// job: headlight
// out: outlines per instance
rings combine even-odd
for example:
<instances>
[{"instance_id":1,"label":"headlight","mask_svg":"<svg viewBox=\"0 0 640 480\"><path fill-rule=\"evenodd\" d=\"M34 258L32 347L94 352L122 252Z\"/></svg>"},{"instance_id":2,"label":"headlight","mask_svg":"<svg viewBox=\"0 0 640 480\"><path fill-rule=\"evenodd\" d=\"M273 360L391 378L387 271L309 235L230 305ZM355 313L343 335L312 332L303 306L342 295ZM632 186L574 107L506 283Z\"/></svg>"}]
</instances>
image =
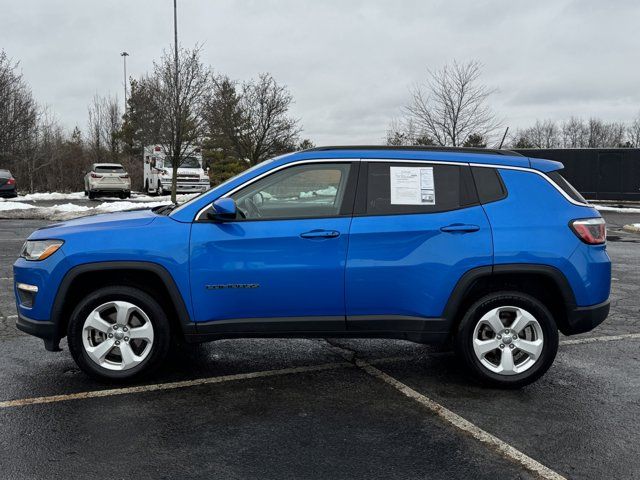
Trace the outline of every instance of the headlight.
<instances>
[{"instance_id":1,"label":"headlight","mask_svg":"<svg viewBox=\"0 0 640 480\"><path fill-rule=\"evenodd\" d=\"M40 261L46 259L57 251L62 245L65 242L61 240L33 240L35 241L27 240L22 249L20 256L30 261Z\"/></svg>"}]
</instances>

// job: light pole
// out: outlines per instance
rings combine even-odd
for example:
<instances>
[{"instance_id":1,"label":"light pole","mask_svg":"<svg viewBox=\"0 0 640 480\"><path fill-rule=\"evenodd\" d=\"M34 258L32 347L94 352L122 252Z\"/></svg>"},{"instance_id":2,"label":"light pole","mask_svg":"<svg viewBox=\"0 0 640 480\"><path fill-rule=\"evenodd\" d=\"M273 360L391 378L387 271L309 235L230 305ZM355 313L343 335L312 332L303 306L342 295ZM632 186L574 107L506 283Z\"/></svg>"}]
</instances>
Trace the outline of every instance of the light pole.
<instances>
[{"instance_id":1,"label":"light pole","mask_svg":"<svg viewBox=\"0 0 640 480\"><path fill-rule=\"evenodd\" d=\"M126 57L129 56L128 52L124 51L119 54L123 57L124 77L124 112L126 115L127 105L127 83L126 62Z\"/></svg>"}]
</instances>

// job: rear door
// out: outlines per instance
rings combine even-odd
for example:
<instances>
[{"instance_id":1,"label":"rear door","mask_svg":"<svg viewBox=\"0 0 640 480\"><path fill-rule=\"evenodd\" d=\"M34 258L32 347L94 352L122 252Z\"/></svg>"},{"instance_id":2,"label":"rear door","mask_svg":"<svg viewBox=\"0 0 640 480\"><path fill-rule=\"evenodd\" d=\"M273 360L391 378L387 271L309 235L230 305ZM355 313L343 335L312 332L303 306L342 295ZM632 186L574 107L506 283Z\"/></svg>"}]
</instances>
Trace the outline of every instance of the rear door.
<instances>
[{"instance_id":1,"label":"rear door","mask_svg":"<svg viewBox=\"0 0 640 480\"><path fill-rule=\"evenodd\" d=\"M362 161L356 204L351 228L346 273L346 299L347 327L352 330L375 331L439 331L446 328L440 318L450 294L461 276L471 268L492 264L492 235L486 215L478 200L469 166L420 162Z\"/></svg>"}]
</instances>

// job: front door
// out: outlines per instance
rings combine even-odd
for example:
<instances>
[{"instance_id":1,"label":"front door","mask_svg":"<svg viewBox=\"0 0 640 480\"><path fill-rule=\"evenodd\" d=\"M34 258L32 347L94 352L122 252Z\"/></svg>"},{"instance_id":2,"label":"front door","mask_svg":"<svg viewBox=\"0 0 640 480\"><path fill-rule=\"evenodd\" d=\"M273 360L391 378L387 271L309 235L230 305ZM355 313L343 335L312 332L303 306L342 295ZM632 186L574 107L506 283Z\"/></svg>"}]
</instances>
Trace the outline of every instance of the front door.
<instances>
[{"instance_id":1,"label":"front door","mask_svg":"<svg viewBox=\"0 0 640 480\"><path fill-rule=\"evenodd\" d=\"M358 163L320 162L295 165L280 169L228 195L235 200L238 208L238 219L224 223L198 222L193 224L190 249L192 299L196 321L200 322L199 331L236 331L240 332L322 330L330 331L343 330L345 325L344 274Z\"/></svg>"}]
</instances>

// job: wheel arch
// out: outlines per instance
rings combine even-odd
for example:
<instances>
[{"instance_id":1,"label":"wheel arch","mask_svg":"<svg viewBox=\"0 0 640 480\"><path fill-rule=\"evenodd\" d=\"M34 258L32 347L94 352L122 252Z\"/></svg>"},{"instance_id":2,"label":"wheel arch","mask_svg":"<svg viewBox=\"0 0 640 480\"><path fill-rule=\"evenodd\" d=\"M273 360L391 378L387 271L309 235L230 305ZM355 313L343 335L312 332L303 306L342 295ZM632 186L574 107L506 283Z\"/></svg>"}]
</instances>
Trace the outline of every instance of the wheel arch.
<instances>
[{"instance_id":1,"label":"wheel arch","mask_svg":"<svg viewBox=\"0 0 640 480\"><path fill-rule=\"evenodd\" d=\"M502 264L498 265L478 267L468 271L460 278L451 294L442 315L451 323L453 333L467 308L475 301L481 297L493 291L511 289L532 295L546 305L552 313L559 329L564 333L568 330L568 313L575 309L576 303L574 293L565 275L558 269L549 265L535 264Z\"/></svg>"},{"instance_id":2,"label":"wheel arch","mask_svg":"<svg viewBox=\"0 0 640 480\"><path fill-rule=\"evenodd\" d=\"M69 318L79 299L88 292L104 286L116 284L136 287L156 297L157 301L167 310L167 315L173 328L180 334L191 333L192 324L189 313L184 300L171 274L162 266L153 262L133 261L115 261L90 263L78 265L69 270L64 277L58 289L51 311L51 320L56 326L58 340L65 336Z\"/></svg>"}]
</instances>

